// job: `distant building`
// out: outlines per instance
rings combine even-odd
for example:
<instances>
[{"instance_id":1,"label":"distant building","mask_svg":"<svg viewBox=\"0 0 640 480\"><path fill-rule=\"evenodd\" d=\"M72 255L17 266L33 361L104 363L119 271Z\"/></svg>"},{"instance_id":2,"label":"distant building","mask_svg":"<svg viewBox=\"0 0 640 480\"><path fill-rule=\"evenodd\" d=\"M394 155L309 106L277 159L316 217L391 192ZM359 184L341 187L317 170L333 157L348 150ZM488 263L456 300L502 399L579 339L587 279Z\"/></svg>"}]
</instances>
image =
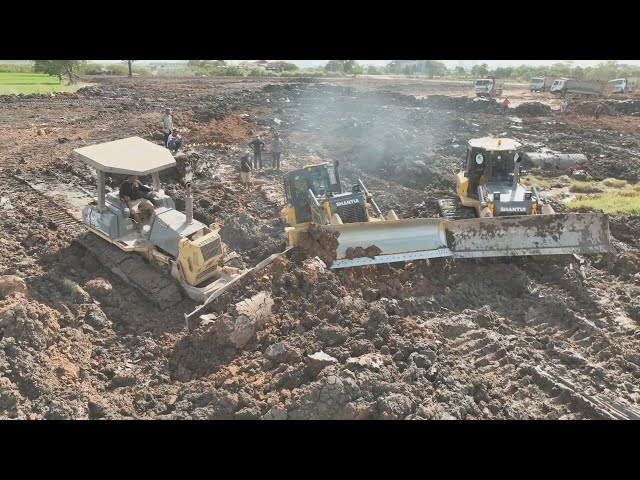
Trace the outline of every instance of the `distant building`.
<instances>
[{"instance_id":1,"label":"distant building","mask_svg":"<svg viewBox=\"0 0 640 480\"><path fill-rule=\"evenodd\" d=\"M404 73L408 66L411 73L415 73L422 74L427 72L427 65L425 60L394 60L388 64L388 68L395 73Z\"/></svg>"},{"instance_id":2,"label":"distant building","mask_svg":"<svg viewBox=\"0 0 640 480\"><path fill-rule=\"evenodd\" d=\"M285 69L287 65L287 62L280 61L276 61L274 62L270 62L265 66L266 70L277 71L275 72L281 71Z\"/></svg>"}]
</instances>

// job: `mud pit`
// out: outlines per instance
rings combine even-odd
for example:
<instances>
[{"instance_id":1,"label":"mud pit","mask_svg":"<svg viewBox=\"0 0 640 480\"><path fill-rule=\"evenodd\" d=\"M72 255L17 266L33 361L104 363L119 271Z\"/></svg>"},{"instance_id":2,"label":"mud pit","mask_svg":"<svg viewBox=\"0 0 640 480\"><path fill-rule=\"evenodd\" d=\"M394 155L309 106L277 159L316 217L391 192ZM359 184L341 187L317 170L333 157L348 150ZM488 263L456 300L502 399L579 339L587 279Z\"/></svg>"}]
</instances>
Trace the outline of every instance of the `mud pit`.
<instances>
[{"instance_id":1,"label":"mud pit","mask_svg":"<svg viewBox=\"0 0 640 480\"><path fill-rule=\"evenodd\" d=\"M617 254L581 258L564 256L453 262L445 259L332 271L326 267L336 257L332 239L309 243L307 250L282 257L216 300L188 335L181 316L196 306L188 299L168 310L158 311L71 240L84 229L73 220L80 197L95 192L94 173L69 156L73 148L130 135L154 139L162 108L170 106L187 141L187 159L194 178L195 218L221 224L223 238L249 267L284 248L283 223L278 219L283 200L281 174L267 169L256 173L253 191L245 192L237 181L239 159L252 135L281 131L286 147L282 163L285 172L303 165L308 154L341 162L342 181L347 188L361 178L383 211L394 209L401 218L437 216L437 199L452 194L452 176L464 155L467 139L491 134L515 136L531 151L547 148L566 153L585 153L589 171L595 178L620 177L636 183L640 172L635 107L625 103L619 116L607 115L596 122L585 107L561 116L555 98L506 87L515 110L500 116L492 103L464 99L466 85L382 79L342 79L339 84L217 79L104 79L99 86L71 95L0 97L0 111L14 141L8 145L0 164L0 418L357 419L636 418L640 392L639 217L611 218ZM23 175L72 215L51 217L48 208L9 175ZM164 187L183 209L183 169L163 177Z\"/></svg>"}]
</instances>

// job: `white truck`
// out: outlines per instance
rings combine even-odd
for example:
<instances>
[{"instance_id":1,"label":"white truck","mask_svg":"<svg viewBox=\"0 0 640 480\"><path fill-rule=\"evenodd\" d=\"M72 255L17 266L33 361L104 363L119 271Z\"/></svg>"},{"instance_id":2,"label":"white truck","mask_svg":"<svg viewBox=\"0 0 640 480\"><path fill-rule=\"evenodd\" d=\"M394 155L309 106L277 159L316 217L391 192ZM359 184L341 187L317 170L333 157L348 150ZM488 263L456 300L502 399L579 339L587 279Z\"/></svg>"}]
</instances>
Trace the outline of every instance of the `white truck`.
<instances>
[{"instance_id":1,"label":"white truck","mask_svg":"<svg viewBox=\"0 0 640 480\"><path fill-rule=\"evenodd\" d=\"M530 92L548 92L550 89L553 83L558 77L533 77L530 81Z\"/></svg>"},{"instance_id":2,"label":"white truck","mask_svg":"<svg viewBox=\"0 0 640 480\"><path fill-rule=\"evenodd\" d=\"M609 81L612 86L612 93L621 93L626 94L631 93L635 93L637 86L637 82L633 80L626 78L620 78Z\"/></svg>"},{"instance_id":3,"label":"white truck","mask_svg":"<svg viewBox=\"0 0 640 480\"><path fill-rule=\"evenodd\" d=\"M490 97L488 98L500 97L502 94L504 84L504 80L499 80L492 77L488 77L481 79L476 79L474 82L474 90L477 97Z\"/></svg>"},{"instance_id":4,"label":"white truck","mask_svg":"<svg viewBox=\"0 0 640 480\"><path fill-rule=\"evenodd\" d=\"M568 94L572 97L590 96L591 97L601 97L607 95L611 90L609 82L580 80L561 78L554 81L551 87L550 92L560 98L565 98Z\"/></svg>"}]
</instances>

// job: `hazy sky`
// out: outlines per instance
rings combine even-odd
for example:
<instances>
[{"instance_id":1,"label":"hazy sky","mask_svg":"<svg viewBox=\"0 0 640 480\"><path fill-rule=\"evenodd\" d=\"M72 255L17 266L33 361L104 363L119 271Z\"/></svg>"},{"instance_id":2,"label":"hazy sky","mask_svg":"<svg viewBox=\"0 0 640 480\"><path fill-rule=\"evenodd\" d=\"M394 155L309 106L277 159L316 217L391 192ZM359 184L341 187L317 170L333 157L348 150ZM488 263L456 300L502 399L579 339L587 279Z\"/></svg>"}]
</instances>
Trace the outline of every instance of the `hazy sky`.
<instances>
[{"instance_id":1,"label":"hazy sky","mask_svg":"<svg viewBox=\"0 0 640 480\"><path fill-rule=\"evenodd\" d=\"M551 65L555 63L563 63L569 60L440 60L450 68L458 66L462 66L466 68L478 64L487 63L489 67L506 66L531 65ZM293 63L301 67L324 66L328 60L284 60ZM575 60L573 65L585 66L595 66L606 61L604 60ZM391 60L357 60L358 63L367 65L384 66ZM141 63L158 62L164 62L171 63L185 61L183 60L140 60ZM640 60L617 60L618 63L636 65L640 65ZM96 62L107 63L121 63L121 60L96 60ZM231 60L228 62L235 63L239 62L242 60Z\"/></svg>"}]
</instances>

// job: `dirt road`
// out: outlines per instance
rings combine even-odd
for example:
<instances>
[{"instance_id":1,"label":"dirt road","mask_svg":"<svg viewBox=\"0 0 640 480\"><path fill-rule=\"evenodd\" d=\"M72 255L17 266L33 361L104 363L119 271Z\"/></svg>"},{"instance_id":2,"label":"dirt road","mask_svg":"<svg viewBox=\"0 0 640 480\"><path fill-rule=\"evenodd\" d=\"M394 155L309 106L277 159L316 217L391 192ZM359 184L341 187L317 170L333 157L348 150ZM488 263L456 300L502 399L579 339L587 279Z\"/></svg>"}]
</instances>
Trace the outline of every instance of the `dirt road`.
<instances>
[{"instance_id":1,"label":"dirt road","mask_svg":"<svg viewBox=\"0 0 640 480\"><path fill-rule=\"evenodd\" d=\"M0 418L431 419L602 419L639 418L640 384L640 253L638 216L611 218L617 254L584 258L567 256L471 261L439 260L332 271L298 252L283 258L214 302L191 334L184 329L183 315L196 305L187 299L170 310L157 311L72 240L84 228L73 219L95 189L94 173L70 155L75 147L136 135L152 140L159 130L161 110L168 106L188 143L185 161L194 167L195 218L224 225L220 236L250 266L284 248L279 211L283 205L281 174L268 168L257 173L255 190L246 193L238 183L239 158L253 135L281 131L285 141L284 172L302 166L308 154L340 161L346 186L361 178L384 210L393 209L403 218L437 216L436 199L452 193L452 178L470 138L493 134L516 137L530 149L587 154L589 172L596 178L619 177L635 183L640 176L640 121L630 106L624 114L592 119L587 105L560 116L553 97L507 88L513 108L508 115L499 114L492 103L464 97L467 85L360 77L315 82L266 79L101 79L99 85L74 94L0 98L0 117L12 143L5 147L0 170ZM179 170L162 176L167 192L184 208ZM28 179L40 193L24 185L15 176ZM122 179L113 177L108 184L114 188Z\"/></svg>"}]
</instances>

